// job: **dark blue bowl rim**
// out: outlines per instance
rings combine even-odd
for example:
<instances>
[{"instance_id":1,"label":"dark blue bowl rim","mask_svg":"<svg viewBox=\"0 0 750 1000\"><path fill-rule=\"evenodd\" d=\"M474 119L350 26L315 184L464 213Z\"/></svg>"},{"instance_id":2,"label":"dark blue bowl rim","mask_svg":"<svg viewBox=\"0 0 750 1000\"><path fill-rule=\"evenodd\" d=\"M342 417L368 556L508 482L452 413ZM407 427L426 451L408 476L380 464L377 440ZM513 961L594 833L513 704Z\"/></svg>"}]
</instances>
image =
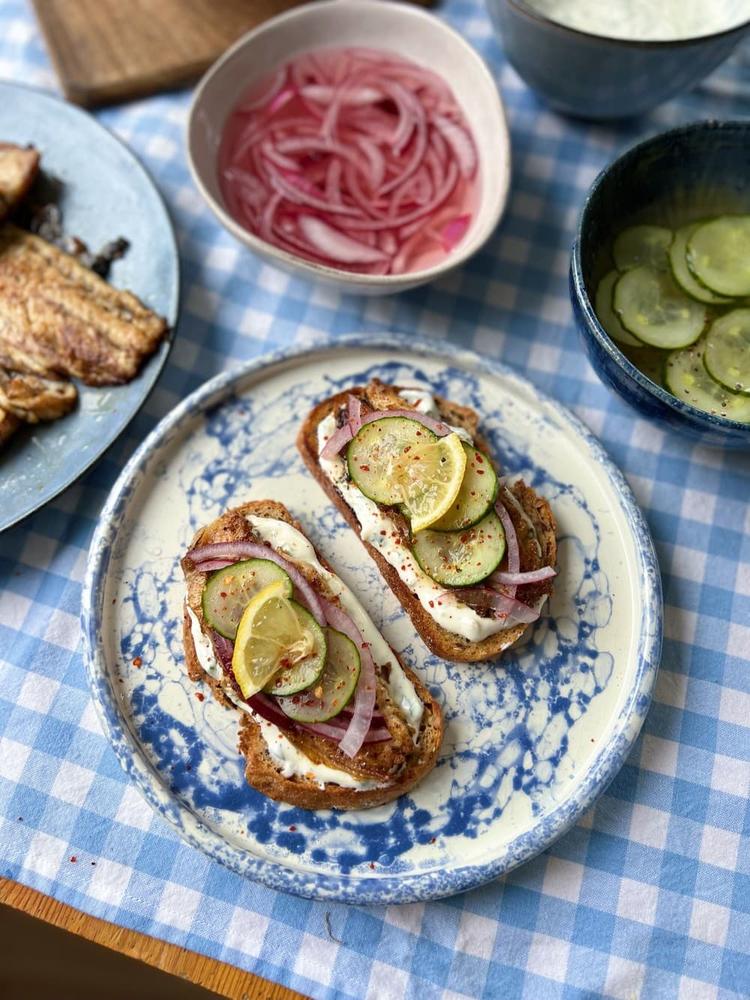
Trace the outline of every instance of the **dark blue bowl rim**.
<instances>
[{"instance_id":1,"label":"dark blue bowl rim","mask_svg":"<svg viewBox=\"0 0 750 1000\"><path fill-rule=\"evenodd\" d=\"M551 27L563 34L568 33L592 41L630 48L639 48L649 50L683 47L720 39L735 32L741 33L750 28L750 19L718 32L670 40L644 40L602 35L569 26L546 15L528 5L526 0L504 0L519 13L540 24Z\"/></svg>"},{"instance_id":2,"label":"dark blue bowl rim","mask_svg":"<svg viewBox=\"0 0 750 1000\"><path fill-rule=\"evenodd\" d=\"M644 152L659 146L672 137L688 136L696 132L706 130L737 131L746 133L750 145L750 121L734 120L701 120L664 131L640 141L627 149L603 168L592 183L581 210L571 256L571 275L577 301L586 321L587 328L607 355L636 383L670 409L693 422L704 424L708 430L743 432L750 438L750 424L713 415L685 403L650 380L623 354L606 332L598 320L585 284L581 260L581 242L584 224L592 201L601 185L605 182L613 168L627 161L637 160Z\"/></svg>"}]
</instances>

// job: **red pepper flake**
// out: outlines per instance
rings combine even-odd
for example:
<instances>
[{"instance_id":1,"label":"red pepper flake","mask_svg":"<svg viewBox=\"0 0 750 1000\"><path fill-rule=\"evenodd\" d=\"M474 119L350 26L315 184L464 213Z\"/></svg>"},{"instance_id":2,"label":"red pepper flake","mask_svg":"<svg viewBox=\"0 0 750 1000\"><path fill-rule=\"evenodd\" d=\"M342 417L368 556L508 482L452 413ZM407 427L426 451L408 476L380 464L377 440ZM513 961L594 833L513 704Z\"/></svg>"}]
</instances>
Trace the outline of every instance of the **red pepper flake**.
<instances>
[{"instance_id":1,"label":"red pepper flake","mask_svg":"<svg viewBox=\"0 0 750 1000\"><path fill-rule=\"evenodd\" d=\"M77 861L77 856L73 855L69 859L71 863L76 863Z\"/></svg>"},{"instance_id":2,"label":"red pepper flake","mask_svg":"<svg viewBox=\"0 0 750 1000\"><path fill-rule=\"evenodd\" d=\"M369 472L370 470L370 466L368 465L361 465L360 468L362 471Z\"/></svg>"},{"instance_id":3,"label":"red pepper flake","mask_svg":"<svg viewBox=\"0 0 750 1000\"><path fill-rule=\"evenodd\" d=\"M195 692L195 697L201 702L205 701L205 696L202 692L198 691L200 692Z\"/></svg>"},{"instance_id":4,"label":"red pepper flake","mask_svg":"<svg viewBox=\"0 0 750 1000\"><path fill-rule=\"evenodd\" d=\"M481 464L484 460L482 455L478 452L475 453L476 461Z\"/></svg>"},{"instance_id":5,"label":"red pepper flake","mask_svg":"<svg viewBox=\"0 0 750 1000\"><path fill-rule=\"evenodd\" d=\"M375 869L375 865L374 862L370 862L369 864L369 868L373 870Z\"/></svg>"},{"instance_id":6,"label":"red pepper flake","mask_svg":"<svg viewBox=\"0 0 750 1000\"><path fill-rule=\"evenodd\" d=\"M228 595L227 596L227 592L223 591L221 592L220 593L220 597L225 599Z\"/></svg>"},{"instance_id":7,"label":"red pepper flake","mask_svg":"<svg viewBox=\"0 0 750 1000\"><path fill-rule=\"evenodd\" d=\"M382 536L386 536L387 535L387 531L384 529L383 528L380 532L381 537Z\"/></svg>"},{"instance_id":8,"label":"red pepper flake","mask_svg":"<svg viewBox=\"0 0 750 1000\"><path fill-rule=\"evenodd\" d=\"M141 657L137 656L133 659L132 663L134 667L139 668L142 666L143 661Z\"/></svg>"},{"instance_id":9,"label":"red pepper flake","mask_svg":"<svg viewBox=\"0 0 750 1000\"><path fill-rule=\"evenodd\" d=\"M116 598L113 598L111 602L113 606L114 605L116 604Z\"/></svg>"},{"instance_id":10,"label":"red pepper flake","mask_svg":"<svg viewBox=\"0 0 750 1000\"><path fill-rule=\"evenodd\" d=\"M431 608L434 608L434 603L431 599L428 603Z\"/></svg>"},{"instance_id":11,"label":"red pepper flake","mask_svg":"<svg viewBox=\"0 0 750 1000\"><path fill-rule=\"evenodd\" d=\"M434 844L436 842L436 838L434 837L432 837L430 841L430 844Z\"/></svg>"},{"instance_id":12,"label":"red pepper flake","mask_svg":"<svg viewBox=\"0 0 750 1000\"><path fill-rule=\"evenodd\" d=\"M484 474L484 470L480 469L477 469L476 471L477 475L482 475Z\"/></svg>"},{"instance_id":13,"label":"red pepper flake","mask_svg":"<svg viewBox=\"0 0 750 1000\"><path fill-rule=\"evenodd\" d=\"M296 832L297 829L295 825L290 825L288 828L289 832Z\"/></svg>"}]
</instances>

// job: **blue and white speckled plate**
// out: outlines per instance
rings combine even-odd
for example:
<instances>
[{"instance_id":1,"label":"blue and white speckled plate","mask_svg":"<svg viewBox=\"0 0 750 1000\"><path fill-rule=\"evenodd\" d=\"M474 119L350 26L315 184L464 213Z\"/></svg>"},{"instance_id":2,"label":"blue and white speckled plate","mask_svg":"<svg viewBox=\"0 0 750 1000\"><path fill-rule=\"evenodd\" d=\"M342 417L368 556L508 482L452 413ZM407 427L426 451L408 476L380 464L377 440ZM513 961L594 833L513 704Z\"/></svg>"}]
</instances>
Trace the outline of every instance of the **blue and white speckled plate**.
<instances>
[{"instance_id":1,"label":"blue and white speckled plate","mask_svg":"<svg viewBox=\"0 0 750 1000\"><path fill-rule=\"evenodd\" d=\"M358 336L327 345L275 355L210 381L163 420L126 467L107 503L93 544L83 600L87 671L98 710L121 763L149 801L186 839L241 874L301 895L361 903L407 902L453 894L498 876L544 849L579 817L616 773L643 723L660 654L662 619L660 579L649 533L627 485L594 438L569 412L510 371L473 354L400 337L374 338ZM317 546L352 586L397 652L427 680L442 702L448 726L437 768L411 794L380 808L355 813L307 812L267 800L246 785L236 747L237 719L210 699L200 702L184 672L180 630L184 587L178 561L196 528L237 502L268 497L286 502ZM549 499L559 524L559 574L551 607L524 642L496 664L452 665L429 653L351 531L304 469L294 444L299 422L316 400L374 376L390 381L425 379L443 396L471 404L483 415L483 428L510 475L520 474Z\"/></svg>"},{"instance_id":2,"label":"blue and white speckled plate","mask_svg":"<svg viewBox=\"0 0 750 1000\"><path fill-rule=\"evenodd\" d=\"M86 112L44 92L0 80L0 140L35 145L42 154L42 171L62 183L58 202L62 210L64 232L81 237L94 250L120 235L131 241L127 254L113 265L110 276L113 285L133 291L144 303L165 317L172 328L176 324L179 292L178 255L168 213L154 184L135 156L113 135ZM19 431L0 455L0 530L12 525L60 493L78 478L118 437L146 399L165 362L172 342L169 336L133 381L123 386L91 388L79 384L79 406L64 419Z\"/></svg>"}]
</instances>

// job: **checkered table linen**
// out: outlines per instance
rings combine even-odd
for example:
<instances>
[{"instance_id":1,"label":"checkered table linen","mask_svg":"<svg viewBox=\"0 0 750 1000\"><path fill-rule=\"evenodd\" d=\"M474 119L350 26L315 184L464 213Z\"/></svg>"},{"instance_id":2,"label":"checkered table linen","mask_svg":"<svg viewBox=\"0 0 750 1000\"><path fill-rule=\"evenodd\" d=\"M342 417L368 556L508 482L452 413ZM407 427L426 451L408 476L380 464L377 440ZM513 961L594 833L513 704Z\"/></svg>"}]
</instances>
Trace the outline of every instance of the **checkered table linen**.
<instances>
[{"instance_id":1,"label":"checkered table linen","mask_svg":"<svg viewBox=\"0 0 750 1000\"><path fill-rule=\"evenodd\" d=\"M483 53L499 80L509 115L514 157L513 189L504 223L487 248L453 276L399 297L370 300L345 296L285 275L247 253L216 224L189 179L182 143L189 93L166 94L101 112L96 116L131 146L153 174L175 220L184 276L183 313L171 358L146 406L98 464L63 495L0 539L0 872L90 913L240 966L317 998L620 998L702 1000L750 996L750 456L698 447L641 419L600 383L583 356L567 296L567 269L574 226L584 194L599 169L639 136L699 117L736 117L750 114L750 69L740 52L697 91L665 105L633 125L603 126L565 120L543 107L506 63L482 5L451 0L441 13ZM665 646L653 704L642 734L619 775L583 821L545 853L501 880L444 902L364 908L309 902L267 889L232 873L182 842L126 779L97 722L82 666L78 614L88 546L105 497L124 462L160 417L213 373L272 349L359 330L395 329L452 341L509 363L574 410L601 439L631 484L653 532L665 584ZM58 89L29 7L20 0L0 3L0 77Z\"/></svg>"}]
</instances>

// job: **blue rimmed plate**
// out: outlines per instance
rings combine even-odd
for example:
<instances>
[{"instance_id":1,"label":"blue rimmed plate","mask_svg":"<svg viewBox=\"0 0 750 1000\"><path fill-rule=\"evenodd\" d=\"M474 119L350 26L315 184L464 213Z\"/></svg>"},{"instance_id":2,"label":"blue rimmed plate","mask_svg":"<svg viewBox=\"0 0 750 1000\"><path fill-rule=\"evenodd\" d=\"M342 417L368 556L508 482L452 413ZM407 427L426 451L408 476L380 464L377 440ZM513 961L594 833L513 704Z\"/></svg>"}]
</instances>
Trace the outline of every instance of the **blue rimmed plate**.
<instances>
[{"instance_id":1,"label":"blue rimmed plate","mask_svg":"<svg viewBox=\"0 0 750 1000\"><path fill-rule=\"evenodd\" d=\"M35 145L42 154L42 171L61 184L58 202L62 211L64 232L82 238L94 251L120 235L131 242L127 254L113 265L109 279L114 286L130 290L174 326L178 317L179 269L176 244L169 216L154 183L134 155L112 134L87 113L45 92L0 80L0 140ZM19 431L0 454L0 531L14 524L56 496L79 477L123 431L148 396L166 360L173 339L170 334L130 384L93 389L79 384L79 406L63 419Z\"/></svg>"},{"instance_id":2,"label":"blue rimmed plate","mask_svg":"<svg viewBox=\"0 0 750 1000\"><path fill-rule=\"evenodd\" d=\"M316 347L282 352L211 380L164 419L129 462L111 493L93 541L83 600L86 667L97 709L120 761L146 798L191 843L240 873L298 895L360 903L408 902L454 894L496 877L543 850L586 810L619 769L644 720L660 655L662 624L661 584L649 532L628 487L595 439L574 416L508 369L475 354L405 338L356 336ZM313 542L350 583L401 657L418 671L440 698L447 721L444 745L436 769L410 794L380 808L353 813L310 813L268 800L246 785L236 747L237 718L210 700L200 701L185 674L180 635L184 589L178 562L196 528L238 501L277 497L301 520ZM428 653L349 528L304 469L293 442L301 420L316 400L375 376L385 381L427 380L440 395L472 405L483 417L482 428L510 476L520 475L549 499L559 525L559 574L549 613L499 664L451 665Z\"/></svg>"}]
</instances>

